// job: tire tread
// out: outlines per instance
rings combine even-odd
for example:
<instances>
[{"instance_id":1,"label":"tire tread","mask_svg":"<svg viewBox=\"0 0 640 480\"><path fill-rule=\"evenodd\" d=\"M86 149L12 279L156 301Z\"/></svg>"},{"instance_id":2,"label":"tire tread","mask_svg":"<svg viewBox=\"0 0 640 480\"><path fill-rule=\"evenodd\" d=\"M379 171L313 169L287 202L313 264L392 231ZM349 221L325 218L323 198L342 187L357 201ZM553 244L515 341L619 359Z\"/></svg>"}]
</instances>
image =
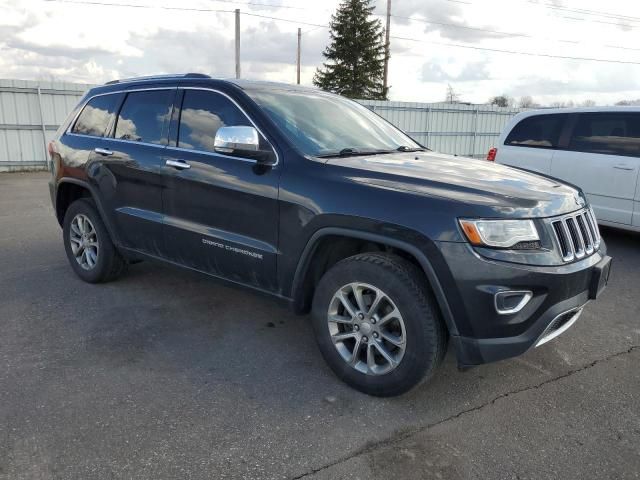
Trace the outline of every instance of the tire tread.
<instances>
[{"instance_id":1,"label":"tire tread","mask_svg":"<svg viewBox=\"0 0 640 480\"><path fill-rule=\"evenodd\" d=\"M328 286L336 282L335 272L350 272L352 277L361 264L367 264L383 270L387 274L395 278L395 287L405 289L413 305L410 313L421 322L420 334L423 338L416 338L417 343L424 346L414 358L415 363L406 366L403 375L390 381L385 385L384 381L372 382L365 379L357 380L349 370L345 371L342 366L335 368L332 351L327 358L326 350L323 354L339 377L356 388L366 393L378 396L390 396L404 393L412 387L429 379L443 359L446 353L448 334L446 327L441 317L438 305L422 270L407 260L395 254L383 252L369 252L355 255L339 261L325 273L316 289L313 312L316 335L323 335L322 322L326 322L325 307L321 304L324 300L315 297L325 297ZM322 285L326 277L328 284ZM385 285L376 285L382 289ZM324 346L319 342L322 351ZM333 271L334 275L327 277ZM399 303L398 308L404 308ZM367 269L371 275L371 269Z\"/></svg>"},{"instance_id":2,"label":"tire tread","mask_svg":"<svg viewBox=\"0 0 640 480\"><path fill-rule=\"evenodd\" d=\"M403 278L405 285L409 288L411 293L429 313L435 321L427 323L432 337L437 339L436 345L435 356L432 366L425 375L423 381L427 381L445 357L448 337L448 333L443 321L440 317L439 312L435 307L437 303L423 274L415 265L397 255L388 253L365 253L352 256L340 261L345 263L360 261L370 263L383 268Z\"/></svg>"}]
</instances>

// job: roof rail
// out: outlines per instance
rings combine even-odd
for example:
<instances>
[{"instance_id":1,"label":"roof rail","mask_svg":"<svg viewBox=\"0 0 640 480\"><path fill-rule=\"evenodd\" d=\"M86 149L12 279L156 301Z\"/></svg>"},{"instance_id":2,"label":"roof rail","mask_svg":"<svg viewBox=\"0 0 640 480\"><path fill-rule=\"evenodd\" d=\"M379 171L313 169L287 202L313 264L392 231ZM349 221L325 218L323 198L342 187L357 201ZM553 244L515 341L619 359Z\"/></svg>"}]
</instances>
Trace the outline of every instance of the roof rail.
<instances>
[{"instance_id":1,"label":"roof rail","mask_svg":"<svg viewBox=\"0 0 640 480\"><path fill-rule=\"evenodd\" d=\"M209 75L201 73L188 73L184 74L169 74L146 76L135 77L123 79L118 79L106 82L105 85L110 85L114 84L130 82L148 80L157 80L175 78L211 78Z\"/></svg>"}]
</instances>

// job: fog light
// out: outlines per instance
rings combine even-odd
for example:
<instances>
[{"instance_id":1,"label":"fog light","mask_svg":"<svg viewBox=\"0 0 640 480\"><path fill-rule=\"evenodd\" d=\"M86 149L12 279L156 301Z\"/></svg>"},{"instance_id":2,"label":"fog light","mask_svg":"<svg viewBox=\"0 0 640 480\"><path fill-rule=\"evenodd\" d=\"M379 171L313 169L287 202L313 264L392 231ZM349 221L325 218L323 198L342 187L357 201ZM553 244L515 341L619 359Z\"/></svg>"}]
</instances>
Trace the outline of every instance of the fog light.
<instances>
[{"instance_id":1,"label":"fog light","mask_svg":"<svg viewBox=\"0 0 640 480\"><path fill-rule=\"evenodd\" d=\"M533 292L524 290L522 291L503 291L497 292L494 296L494 300L496 311L500 314L505 315L510 314L514 314L522 310L533 297Z\"/></svg>"}]
</instances>

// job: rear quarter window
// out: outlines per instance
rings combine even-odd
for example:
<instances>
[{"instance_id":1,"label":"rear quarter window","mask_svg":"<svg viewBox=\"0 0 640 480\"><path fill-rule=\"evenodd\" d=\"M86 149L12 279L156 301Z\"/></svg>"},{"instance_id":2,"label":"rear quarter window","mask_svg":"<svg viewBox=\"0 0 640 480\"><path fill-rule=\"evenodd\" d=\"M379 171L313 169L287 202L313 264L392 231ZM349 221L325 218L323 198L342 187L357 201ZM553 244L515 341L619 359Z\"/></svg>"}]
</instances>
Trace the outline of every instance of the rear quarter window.
<instances>
[{"instance_id":1,"label":"rear quarter window","mask_svg":"<svg viewBox=\"0 0 640 480\"><path fill-rule=\"evenodd\" d=\"M567 114L549 114L547 115L536 115L524 118L511 130L505 141L505 145L536 148L554 148L558 146L558 142L562 128L567 117Z\"/></svg>"},{"instance_id":2,"label":"rear quarter window","mask_svg":"<svg viewBox=\"0 0 640 480\"><path fill-rule=\"evenodd\" d=\"M74 134L88 135L100 137L104 137L109 126L115 114L119 97L113 94L96 96L89 100L78 117L71 131Z\"/></svg>"}]
</instances>

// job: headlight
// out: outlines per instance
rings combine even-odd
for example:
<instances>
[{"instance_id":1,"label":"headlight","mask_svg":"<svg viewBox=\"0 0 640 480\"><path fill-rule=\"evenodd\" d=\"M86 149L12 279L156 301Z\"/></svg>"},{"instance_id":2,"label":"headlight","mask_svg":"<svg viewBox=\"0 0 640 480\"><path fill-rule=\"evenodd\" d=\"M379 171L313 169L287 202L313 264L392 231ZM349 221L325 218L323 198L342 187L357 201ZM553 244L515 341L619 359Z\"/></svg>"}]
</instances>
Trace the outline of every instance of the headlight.
<instances>
[{"instance_id":1,"label":"headlight","mask_svg":"<svg viewBox=\"0 0 640 480\"><path fill-rule=\"evenodd\" d=\"M534 223L532 220L482 220L460 219L459 222L467 238L473 245L505 248L509 248L521 242L536 242L540 240L539 236Z\"/></svg>"}]
</instances>

